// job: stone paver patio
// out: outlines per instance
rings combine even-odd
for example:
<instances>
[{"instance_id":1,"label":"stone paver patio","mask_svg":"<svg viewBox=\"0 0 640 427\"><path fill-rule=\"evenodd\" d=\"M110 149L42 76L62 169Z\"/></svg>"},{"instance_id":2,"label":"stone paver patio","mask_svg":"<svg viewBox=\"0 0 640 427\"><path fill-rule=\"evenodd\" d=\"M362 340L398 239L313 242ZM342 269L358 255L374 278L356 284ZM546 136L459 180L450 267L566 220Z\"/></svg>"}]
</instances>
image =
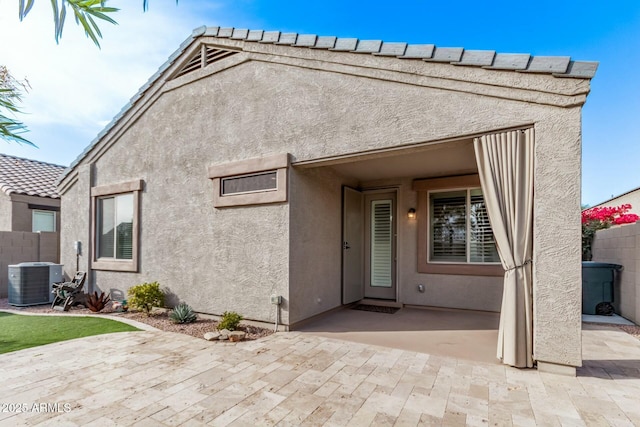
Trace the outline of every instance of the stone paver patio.
<instances>
[{"instance_id":1,"label":"stone paver patio","mask_svg":"<svg viewBox=\"0 0 640 427\"><path fill-rule=\"evenodd\" d=\"M585 367L580 368L576 378L481 363L331 339L298 332L280 333L258 341L238 343L213 343L179 334L149 331L94 336L0 355L0 410L0 425L50 425L221 426L305 425L354 426L383 425L412 426L418 425L525 426L640 426L640 341L612 327L586 325L583 332ZM11 412L9 404L24 404L28 412ZM44 406L33 407L34 403L51 404L46 412Z\"/></svg>"}]
</instances>

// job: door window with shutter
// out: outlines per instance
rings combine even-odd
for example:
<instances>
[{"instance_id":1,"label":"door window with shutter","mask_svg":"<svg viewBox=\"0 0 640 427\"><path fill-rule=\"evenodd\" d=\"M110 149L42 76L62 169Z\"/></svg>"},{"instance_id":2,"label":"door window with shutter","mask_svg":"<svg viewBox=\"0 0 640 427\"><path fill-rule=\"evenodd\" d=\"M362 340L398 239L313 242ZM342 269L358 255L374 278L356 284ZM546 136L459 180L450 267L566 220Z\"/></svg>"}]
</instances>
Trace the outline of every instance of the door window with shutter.
<instances>
[{"instance_id":1,"label":"door window with shutter","mask_svg":"<svg viewBox=\"0 0 640 427\"><path fill-rule=\"evenodd\" d=\"M435 192L429 193L430 224L429 233L429 262L474 263L500 263L484 200L481 190L476 188L451 191Z\"/></svg>"},{"instance_id":2,"label":"door window with shutter","mask_svg":"<svg viewBox=\"0 0 640 427\"><path fill-rule=\"evenodd\" d=\"M392 217L392 200L376 200L371 202L371 228L370 232L371 248L370 252L371 260L371 286L376 287L392 287L393 236Z\"/></svg>"}]
</instances>

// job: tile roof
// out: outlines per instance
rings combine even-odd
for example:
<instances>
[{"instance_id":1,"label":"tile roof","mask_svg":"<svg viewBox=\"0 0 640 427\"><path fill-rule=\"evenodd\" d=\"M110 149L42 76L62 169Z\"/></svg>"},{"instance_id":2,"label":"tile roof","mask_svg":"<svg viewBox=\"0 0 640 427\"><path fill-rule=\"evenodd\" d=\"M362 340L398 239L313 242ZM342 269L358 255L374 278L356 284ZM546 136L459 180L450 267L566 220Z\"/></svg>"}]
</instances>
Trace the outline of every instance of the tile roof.
<instances>
[{"instance_id":1,"label":"tile roof","mask_svg":"<svg viewBox=\"0 0 640 427\"><path fill-rule=\"evenodd\" d=\"M13 193L35 196L53 198L59 198L56 187L57 181L66 167L58 165L2 154L0 154L0 188L5 194L9 195Z\"/></svg>"},{"instance_id":2,"label":"tile roof","mask_svg":"<svg viewBox=\"0 0 640 427\"><path fill-rule=\"evenodd\" d=\"M489 69L546 74L556 77L587 79L593 78L598 66L598 62L586 61L574 61L565 56L532 56L528 54L506 54L488 50L466 50L462 48L449 48L437 47L433 44L415 44L384 42L380 40L360 40L356 38L341 38L334 36L319 36L311 34L285 33L278 31L270 31L200 26L192 32L127 103L72 163L60 177L61 182L125 115L146 92L179 58L196 38L210 36L259 43L266 43L304 48L358 53L399 58L405 60L410 59L451 64L461 66L473 66Z\"/></svg>"},{"instance_id":3,"label":"tile roof","mask_svg":"<svg viewBox=\"0 0 640 427\"><path fill-rule=\"evenodd\" d=\"M568 56L532 56L528 54L517 54L499 53L489 50L468 50L458 47L439 47L432 44L412 44L393 42L385 42L381 40L360 40L356 38L341 38L333 36L319 36L312 34L282 33L278 31L269 31L214 27L201 27L194 30L192 37L209 36L254 42L339 51L396 57L402 59L418 59L429 62L441 62L464 66L474 66L492 69L534 73L550 74L556 77L581 78L591 79L595 74L598 63L587 61L573 61Z\"/></svg>"}]
</instances>

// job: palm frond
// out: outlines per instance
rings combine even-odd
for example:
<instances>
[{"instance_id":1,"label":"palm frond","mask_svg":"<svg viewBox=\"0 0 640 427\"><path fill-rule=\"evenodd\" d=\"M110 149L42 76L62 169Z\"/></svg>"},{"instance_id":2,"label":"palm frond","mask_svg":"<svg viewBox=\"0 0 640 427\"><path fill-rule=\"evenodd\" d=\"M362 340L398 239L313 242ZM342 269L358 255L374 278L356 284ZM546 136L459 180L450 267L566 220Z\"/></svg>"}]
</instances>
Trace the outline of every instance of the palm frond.
<instances>
[{"instance_id":1,"label":"palm frond","mask_svg":"<svg viewBox=\"0 0 640 427\"><path fill-rule=\"evenodd\" d=\"M11 142L15 142L32 146L37 147L35 144L20 135L22 134L28 131L28 130L25 124L19 121L5 116L0 113L0 139Z\"/></svg>"},{"instance_id":2,"label":"palm frond","mask_svg":"<svg viewBox=\"0 0 640 427\"><path fill-rule=\"evenodd\" d=\"M99 39L102 38L102 34L97 24L93 18L113 24L117 24L117 22L106 14L117 12L119 9L111 7L105 7L105 0L61 0L67 3L72 10L77 24L82 26L86 36L92 40L96 46L100 47Z\"/></svg>"},{"instance_id":3,"label":"palm frond","mask_svg":"<svg viewBox=\"0 0 640 427\"><path fill-rule=\"evenodd\" d=\"M0 65L0 139L7 141L12 141L34 146L36 145L20 135L28 131L26 125L12 116L21 112L18 106L22 99L22 93L27 91L30 87L27 80L19 80L12 76L6 66Z\"/></svg>"}]
</instances>

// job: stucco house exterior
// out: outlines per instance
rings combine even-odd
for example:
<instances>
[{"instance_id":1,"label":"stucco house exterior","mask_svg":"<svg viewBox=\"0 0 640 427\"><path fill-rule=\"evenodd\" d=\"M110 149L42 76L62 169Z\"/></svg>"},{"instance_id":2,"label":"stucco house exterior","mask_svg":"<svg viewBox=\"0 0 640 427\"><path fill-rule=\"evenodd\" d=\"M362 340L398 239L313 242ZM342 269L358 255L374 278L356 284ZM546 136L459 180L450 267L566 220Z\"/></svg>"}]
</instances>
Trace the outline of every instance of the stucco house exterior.
<instances>
[{"instance_id":1,"label":"stucco house exterior","mask_svg":"<svg viewBox=\"0 0 640 427\"><path fill-rule=\"evenodd\" d=\"M59 183L63 210L88 213L65 218L61 234L62 263L75 266L74 241L83 242L79 268L88 270L93 287L125 289L137 283L156 280L197 311L216 314L232 309L251 319L272 322L277 318L270 296L281 296L280 321L291 329L309 318L360 300L400 305L444 307L502 312L498 355L506 364L572 373L581 365L581 258L580 249L581 113L597 64L563 57L544 57L332 37L214 27L197 29L74 162Z\"/></svg>"},{"instance_id":2,"label":"stucco house exterior","mask_svg":"<svg viewBox=\"0 0 640 427\"><path fill-rule=\"evenodd\" d=\"M47 232L58 232L60 227L60 198L57 192L56 184L59 178L65 170L64 166L2 154L0 154L0 203L0 231Z\"/></svg>"},{"instance_id":3,"label":"stucco house exterior","mask_svg":"<svg viewBox=\"0 0 640 427\"><path fill-rule=\"evenodd\" d=\"M59 262L60 198L57 192L57 181L65 170L64 166L2 154L0 154L0 299L8 296L8 266L24 262Z\"/></svg>"},{"instance_id":4,"label":"stucco house exterior","mask_svg":"<svg viewBox=\"0 0 640 427\"><path fill-rule=\"evenodd\" d=\"M631 209L626 213L640 215L640 186L617 196L613 197L598 204L592 207L615 207L626 204L631 204Z\"/></svg>"}]
</instances>

